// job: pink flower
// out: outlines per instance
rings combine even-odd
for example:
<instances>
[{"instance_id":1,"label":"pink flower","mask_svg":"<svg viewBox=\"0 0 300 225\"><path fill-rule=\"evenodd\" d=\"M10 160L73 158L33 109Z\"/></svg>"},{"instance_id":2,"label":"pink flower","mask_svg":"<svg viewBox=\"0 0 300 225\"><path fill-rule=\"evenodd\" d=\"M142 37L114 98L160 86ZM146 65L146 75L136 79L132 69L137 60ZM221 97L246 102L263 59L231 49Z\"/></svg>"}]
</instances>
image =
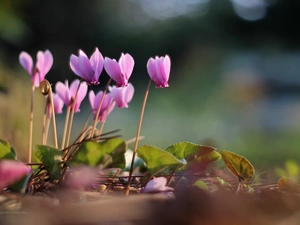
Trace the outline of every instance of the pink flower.
<instances>
[{"instance_id":1,"label":"pink flower","mask_svg":"<svg viewBox=\"0 0 300 225\"><path fill-rule=\"evenodd\" d=\"M83 165L82 165L75 168L71 168L73 169L67 174L66 179L66 186L71 189L79 190L84 189L91 187L98 175L98 170L95 168L90 167Z\"/></svg>"},{"instance_id":2,"label":"pink flower","mask_svg":"<svg viewBox=\"0 0 300 225\"><path fill-rule=\"evenodd\" d=\"M103 103L102 103L100 111L99 120L101 122L105 121L106 118L114 108L115 106L115 102L114 102L112 97L111 94L106 94L104 97ZM96 118L96 114L98 110L99 105L102 98L103 92L101 91L95 96L94 92L91 90L89 93L89 99L90 103L94 116L94 118Z\"/></svg>"},{"instance_id":3,"label":"pink flower","mask_svg":"<svg viewBox=\"0 0 300 225\"><path fill-rule=\"evenodd\" d=\"M128 85L128 81L132 73L134 65L134 60L131 55L127 53L125 55L122 53L118 63L115 59L111 59L107 57L105 57L104 67L109 76L116 82L117 87L127 86Z\"/></svg>"},{"instance_id":4,"label":"pink flower","mask_svg":"<svg viewBox=\"0 0 300 225\"><path fill-rule=\"evenodd\" d=\"M110 91L113 98L119 108L128 108L128 104L132 99L134 92L134 88L132 84L130 83L129 82L128 86L123 87L109 86L109 91Z\"/></svg>"},{"instance_id":5,"label":"pink flower","mask_svg":"<svg viewBox=\"0 0 300 225\"><path fill-rule=\"evenodd\" d=\"M3 189L3 188L13 184L26 175L31 171L30 167L27 166L23 163L17 161L11 160L0 160L0 190Z\"/></svg>"},{"instance_id":6,"label":"pink flower","mask_svg":"<svg viewBox=\"0 0 300 225\"><path fill-rule=\"evenodd\" d=\"M77 75L85 80L88 84L92 84L96 85L99 84L99 79L100 75L102 72L104 64L104 60L102 55L99 51L97 47L90 58L90 60L87 56L82 50L79 50L79 56L71 55L70 60L70 66L73 72Z\"/></svg>"},{"instance_id":7,"label":"pink flower","mask_svg":"<svg viewBox=\"0 0 300 225\"><path fill-rule=\"evenodd\" d=\"M58 94L52 93L53 99L54 108L54 112L57 114L61 114L63 112L62 110L64 103L64 101L60 98ZM49 117L52 113L51 106L50 102L48 100L47 108Z\"/></svg>"},{"instance_id":8,"label":"pink flower","mask_svg":"<svg viewBox=\"0 0 300 225\"><path fill-rule=\"evenodd\" d=\"M80 111L79 106L80 108L81 103L85 97L87 93L87 86L86 82L81 82L77 79L71 83L70 87L69 89L68 81L66 80L64 85L62 82L57 82L55 87L57 95L61 98L67 107L71 107L71 109L72 109L74 102L79 83L80 83L80 85L77 96L75 106L75 112L79 112Z\"/></svg>"},{"instance_id":9,"label":"pink flower","mask_svg":"<svg viewBox=\"0 0 300 225\"><path fill-rule=\"evenodd\" d=\"M156 177L158 178L154 178L148 182L143 190L143 192L158 192L173 191L174 189L170 187L166 186L167 180L165 177Z\"/></svg>"},{"instance_id":10,"label":"pink flower","mask_svg":"<svg viewBox=\"0 0 300 225\"><path fill-rule=\"evenodd\" d=\"M170 59L168 55L164 56L166 57L160 57L150 58L147 63L147 70L150 77L156 84L157 89L158 88L162 88L170 86L168 84L168 83L170 72L171 63Z\"/></svg>"},{"instance_id":11,"label":"pink flower","mask_svg":"<svg viewBox=\"0 0 300 225\"><path fill-rule=\"evenodd\" d=\"M19 61L23 68L28 72L31 77L32 83L35 87L38 87L41 81L42 82L43 81L46 75L49 71L51 68L53 64L53 57L50 51L46 50L45 52L39 51L38 50L37 57L37 61L35 66L33 69L33 61L31 56L26 52L21 52L19 56Z\"/></svg>"}]
</instances>

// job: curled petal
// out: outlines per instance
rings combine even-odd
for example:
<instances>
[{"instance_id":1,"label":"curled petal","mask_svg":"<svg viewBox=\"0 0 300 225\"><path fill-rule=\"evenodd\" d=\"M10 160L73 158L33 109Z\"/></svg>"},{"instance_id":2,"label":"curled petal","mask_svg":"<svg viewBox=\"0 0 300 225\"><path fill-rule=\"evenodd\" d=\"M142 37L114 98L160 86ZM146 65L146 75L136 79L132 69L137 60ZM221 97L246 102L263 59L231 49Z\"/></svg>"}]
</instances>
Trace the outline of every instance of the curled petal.
<instances>
[{"instance_id":1,"label":"curled petal","mask_svg":"<svg viewBox=\"0 0 300 225\"><path fill-rule=\"evenodd\" d=\"M55 86L55 89L58 96L62 99L66 106L69 106L71 101L71 97L70 92L68 86L68 81L66 81L66 84L64 84L61 82L57 82Z\"/></svg>"},{"instance_id":2,"label":"curled petal","mask_svg":"<svg viewBox=\"0 0 300 225\"><path fill-rule=\"evenodd\" d=\"M152 80L156 83L156 87L159 88L169 87L168 83L170 72L171 63L170 59L168 55L164 56L166 57L157 57L156 55L155 59L151 58L148 60L147 65L147 69L148 73Z\"/></svg>"},{"instance_id":3,"label":"curled petal","mask_svg":"<svg viewBox=\"0 0 300 225\"><path fill-rule=\"evenodd\" d=\"M90 59L90 63L92 68L93 68L94 73L93 78L93 82L96 84L100 83L98 82L100 75L102 72L104 65L104 60L102 55L98 49L97 47L92 55Z\"/></svg>"},{"instance_id":4,"label":"curled petal","mask_svg":"<svg viewBox=\"0 0 300 225\"><path fill-rule=\"evenodd\" d=\"M32 75L33 63L32 57L26 52L25 53L24 51L20 53L19 57L19 61L23 68L27 71L29 75Z\"/></svg>"},{"instance_id":5,"label":"curled petal","mask_svg":"<svg viewBox=\"0 0 300 225\"><path fill-rule=\"evenodd\" d=\"M132 73L134 65L134 60L132 56L130 54L126 53L125 55L122 53L120 58L119 61L120 68L123 75L125 79L125 86L127 86L128 79L129 79Z\"/></svg>"},{"instance_id":6,"label":"curled petal","mask_svg":"<svg viewBox=\"0 0 300 225\"><path fill-rule=\"evenodd\" d=\"M47 49L44 53L44 63L43 68L45 76L50 70L53 64L53 57L50 51L48 50Z\"/></svg>"},{"instance_id":7,"label":"curled petal","mask_svg":"<svg viewBox=\"0 0 300 225\"><path fill-rule=\"evenodd\" d=\"M51 94L53 95L54 111L55 113L60 114L62 113L62 109L64 104L63 100L56 94L55 93Z\"/></svg>"},{"instance_id":8,"label":"curled petal","mask_svg":"<svg viewBox=\"0 0 300 225\"><path fill-rule=\"evenodd\" d=\"M115 59L111 59L105 56L104 67L108 75L116 82L117 86L123 86L123 79L121 71L119 64Z\"/></svg>"},{"instance_id":9,"label":"curled petal","mask_svg":"<svg viewBox=\"0 0 300 225\"><path fill-rule=\"evenodd\" d=\"M90 63L90 61L84 52L80 50L79 53L78 61L79 65L82 75L87 82L90 83L91 83L93 79L92 80L94 72Z\"/></svg>"},{"instance_id":10,"label":"curled petal","mask_svg":"<svg viewBox=\"0 0 300 225\"><path fill-rule=\"evenodd\" d=\"M128 104L131 100L133 96L134 92L134 88L130 82L128 85L128 86L123 87L119 87L119 88L115 86L109 87L109 89L114 100L117 104L119 108L128 108Z\"/></svg>"},{"instance_id":11,"label":"curled petal","mask_svg":"<svg viewBox=\"0 0 300 225\"><path fill-rule=\"evenodd\" d=\"M70 67L75 74L84 79L86 78L84 77L83 77L79 64L78 57L72 54L70 58Z\"/></svg>"},{"instance_id":12,"label":"curled petal","mask_svg":"<svg viewBox=\"0 0 300 225\"><path fill-rule=\"evenodd\" d=\"M147 70L150 77L155 83L157 83L160 81L157 79L156 66L156 61L157 57L156 59L150 58L147 63Z\"/></svg>"},{"instance_id":13,"label":"curled petal","mask_svg":"<svg viewBox=\"0 0 300 225\"><path fill-rule=\"evenodd\" d=\"M48 50L44 51L46 52L38 51L37 55L37 59L36 68L38 71L39 76L39 80L40 82L43 81L46 75L49 71L51 68L53 64L53 57L50 51Z\"/></svg>"},{"instance_id":14,"label":"curled petal","mask_svg":"<svg viewBox=\"0 0 300 225\"><path fill-rule=\"evenodd\" d=\"M74 103L73 101L75 100L77 89L78 91L78 92L75 105L75 112L79 112L80 111L79 108L81 104L81 103L86 95L87 91L87 86L86 82L81 82L77 79L71 83L70 88L71 102L70 100L69 106L71 106L72 107ZM78 88L79 85L79 90Z\"/></svg>"},{"instance_id":15,"label":"curled petal","mask_svg":"<svg viewBox=\"0 0 300 225\"><path fill-rule=\"evenodd\" d=\"M92 89L89 93L89 101L92 109L94 112L95 108L94 104L95 102L95 94L93 90Z\"/></svg>"}]
</instances>

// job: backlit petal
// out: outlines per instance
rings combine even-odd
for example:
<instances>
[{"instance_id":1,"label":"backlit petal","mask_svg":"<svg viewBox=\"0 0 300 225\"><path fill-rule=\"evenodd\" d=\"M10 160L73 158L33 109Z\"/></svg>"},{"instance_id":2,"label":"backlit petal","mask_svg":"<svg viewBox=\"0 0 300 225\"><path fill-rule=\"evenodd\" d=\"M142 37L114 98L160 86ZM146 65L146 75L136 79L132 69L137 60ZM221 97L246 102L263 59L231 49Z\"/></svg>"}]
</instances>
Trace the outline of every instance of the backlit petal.
<instances>
[{"instance_id":1,"label":"backlit petal","mask_svg":"<svg viewBox=\"0 0 300 225\"><path fill-rule=\"evenodd\" d=\"M105 56L104 67L107 73L117 84L117 86L122 86L122 82L123 80L121 70L119 64L115 59L111 59Z\"/></svg>"},{"instance_id":2,"label":"backlit petal","mask_svg":"<svg viewBox=\"0 0 300 225\"><path fill-rule=\"evenodd\" d=\"M25 53L24 51L20 53L19 57L19 61L23 68L27 71L29 75L32 75L33 63L32 57L26 52Z\"/></svg>"}]
</instances>

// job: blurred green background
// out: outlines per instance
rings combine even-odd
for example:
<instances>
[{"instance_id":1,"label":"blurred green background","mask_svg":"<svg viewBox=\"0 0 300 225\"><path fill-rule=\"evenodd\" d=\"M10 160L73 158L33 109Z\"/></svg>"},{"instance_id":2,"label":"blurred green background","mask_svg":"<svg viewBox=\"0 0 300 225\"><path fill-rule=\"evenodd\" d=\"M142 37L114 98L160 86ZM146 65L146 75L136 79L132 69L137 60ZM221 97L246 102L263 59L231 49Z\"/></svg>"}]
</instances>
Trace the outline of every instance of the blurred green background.
<instances>
[{"instance_id":1,"label":"blurred green background","mask_svg":"<svg viewBox=\"0 0 300 225\"><path fill-rule=\"evenodd\" d=\"M97 46L102 54L111 58L119 58L122 52L131 54L135 60L135 68L130 81L135 86L136 92L128 109L115 109L108 118L105 127L105 131L121 128L121 135L126 139L134 138L142 101L149 78L146 69L147 59L156 55L170 55L172 64L169 88L156 90L153 84L150 92L141 134L147 138L139 144L149 144L164 148L175 142L186 141L202 144L211 144L220 150L225 149L245 156L257 167L268 170L281 165L290 158L300 161L300 32L298 26L300 19L300 1L290 0L116 0L90 0L86 1L72 0L0 0L0 131L1 137L10 140L22 154L28 144L28 131L30 91L30 78L18 63L18 55L23 50L35 57L37 51L49 49L54 57L54 65L46 78L53 84L57 81L72 80L78 77L69 69L69 57L80 49L90 56ZM35 109L35 131L34 144L40 143L41 119L44 106L42 97L37 90ZM74 136L78 135L90 110L87 98L81 108L81 113L75 115ZM107 73L103 72L100 78L100 85L91 89L100 91L108 79ZM61 134L65 115L58 115L58 126Z\"/></svg>"}]
</instances>

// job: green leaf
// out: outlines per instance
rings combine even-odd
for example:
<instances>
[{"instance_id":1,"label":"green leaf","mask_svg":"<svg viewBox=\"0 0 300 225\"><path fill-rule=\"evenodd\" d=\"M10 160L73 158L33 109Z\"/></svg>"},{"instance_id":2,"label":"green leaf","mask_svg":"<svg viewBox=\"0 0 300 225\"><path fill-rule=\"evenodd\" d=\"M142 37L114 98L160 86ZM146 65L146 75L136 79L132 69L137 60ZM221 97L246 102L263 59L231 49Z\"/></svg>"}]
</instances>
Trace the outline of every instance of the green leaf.
<instances>
[{"instance_id":1,"label":"green leaf","mask_svg":"<svg viewBox=\"0 0 300 225\"><path fill-rule=\"evenodd\" d=\"M181 142L174 144L166 149L167 152L169 152L179 159L180 159L184 158L187 162L191 161L196 158L200 156L206 155L215 151L216 151L216 148L210 146L200 145L195 144L188 142Z\"/></svg>"},{"instance_id":2,"label":"green leaf","mask_svg":"<svg viewBox=\"0 0 300 225\"><path fill-rule=\"evenodd\" d=\"M16 159L15 155L11 152L10 148L9 148L1 142L0 143L0 160L3 159L11 159L15 160Z\"/></svg>"},{"instance_id":3,"label":"green leaf","mask_svg":"<svg viewBox=\"0 0 300 225\"><path fill-rule=\"evenodd\" d=\"M138 157L142 158L147 165L150 173L152 175L163 169L167 167L171 167L174 169L178 168L179 166L183 165L182 162L170 153L166 151L160 149L153 146L143 145L137 150L138 156Z\"/></svg>"},{"instance_id":4,"label":"green leaf","mask_svg":"<svg viewBox=\"0 0 300 225\"><path fill-rule=\"evenodd\" d=\"M205 182L204 182L200 180L199 180L195 182L194 185L195 186L199 188L204 190L208 190L208 187Z\"/></svg>"},{"instance_id":5,"label":"green leaf","mask_svg":"<svg viewBox=\"0 0 300 225\"><path fill-rule=\"evenodd\" d=\"M36 145L35 149L35 153L38 158L40 159L48 173L51 181L60 179L61 175L61 169L62 169L61 165L62 155L63 155L62 151L53 147L44 145Z\"/></svg>"},{"instance_id":6,"label":"green leaf","mask_svg":"<svg viewBox=\"0 0 300 225\"><path fill-rule=\"evenodd\" d=\"M238 177L240 181L250 181L253 177L255 173L255 170L251 163L244 157L234 153L227 151L224 150L220 152L227 168L237 177Z\"/></svg>"},{"instance_id":7,"label":"green leaf","mask_svg":"<svg viewBox=\"0 0 300 225\"><path fill-rule=\"evenodd\" d=\"M13 184L8 187L9 190L13 192L22 193L24 193L27 186L28 181L30 176L31 176L31 174L27 174L29 175L26 175Z\"/></svg>"},{"instance_id":8,"label":"green leaf","mask_svg":"<svg viewBox=\"0 0 300 225\"><path fill-rule=\"evenodd\" d=\"M109 154L112 158L112 162L109 166L109 168L115 168L113 167L120 168L125 168L126 162L125 158L125 154L127 147L126 142L123 140L119 138L112 138L100 143L99 144L100 148L104 150L106 154Z\"/></svg>"},{"instance_id":9,"label":"green leaf","mask_svg":"<svg viewBox=\"0 0 300 225\"><path fill-rule=\"evenodd\" d=\"M126 143L125 141L119 138L112 138L102 142L88 141L81 144L79 148L74 155L70 163L74 165L81 164L85 164L90 166L105 165L105 167L112 168L110 167L124 168L126 163L125 161Z\"/></svg>"},{"instance_id":10,"label":"green leaf","mask_svg":"<svg viewBox=\"0 0 300 225\"><path fill-rule=\"evenodd\" d=\"M180 142L175 144L174 144L166 149L167 152L169 152L179 159L184 159L188 162L187 163L179 169L181 170L179 171L188 169L196 165L199 166L211 163L211 162L219 160L221 156L216 150L216 148L210 146L200 145L195 144L188 142Z\"/></svg>"},{"instance_id":11,"label":"green leaf","mask_svg":"<svg viewBox=\"0 0 300 225\"><path fill-rule=\"evenodd\" d=\"M0 139L0 143L1 143L8 148L15 158L13 159L17 159L16 155L16 151L14 147L7 141L2 139Z\"/></svg>"}]
</instances>

